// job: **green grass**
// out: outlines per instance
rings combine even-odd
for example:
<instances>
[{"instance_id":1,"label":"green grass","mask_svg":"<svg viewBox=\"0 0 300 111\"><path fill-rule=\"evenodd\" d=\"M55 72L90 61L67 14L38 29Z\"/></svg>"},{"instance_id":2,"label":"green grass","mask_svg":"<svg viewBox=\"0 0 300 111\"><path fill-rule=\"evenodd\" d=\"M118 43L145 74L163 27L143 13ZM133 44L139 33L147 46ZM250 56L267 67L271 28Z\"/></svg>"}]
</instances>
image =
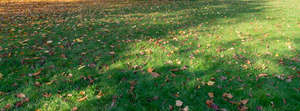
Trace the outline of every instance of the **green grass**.
<instances>
[{"instance_id":1,"label":"green grass","mask_svg":"<svg viewBox=\"0 0 300 111\"><path fill-rule=\"evenodd\" d=\"M146 110L150 111L163 110L180 110L187 106L190 111L206 111L215 110L206 104L206 100L213 100L215 105L228 111L237 110L242 107L246 107L251 111L261 110L266 111L300 111L300 54L300 15L299 0L201 0L199 1L143 2L125 2L111 3L104 7L96 5L90 5L90 7L79 7L75 10L33 13L26 16L14 14L14 15L0 15L0 71L0 109L5 110L39 110L43 111L70 110L76 107L81 111L90 110L137 111ZM30 100L17 107L16 105L25 98L15 97L21 93L25 94ZM155 79L146 69L152 69L161 75ZM233 94L232 100L222 96L225 93ZM242 105L240 100L249 99L248 104ZM180 107L175 105L177 99L184 104ZM213 99L208 96L209 92L215 93ZM77 101L81 98L87 96L87 100ZM97 93L102 92L101 98L97 98ZM259 74L267 74L267 77L259 77ZM210 81L216 82L212 85L206 85ZM51 97L45 97L46 92Z\"/></svg>"}]
</instances>

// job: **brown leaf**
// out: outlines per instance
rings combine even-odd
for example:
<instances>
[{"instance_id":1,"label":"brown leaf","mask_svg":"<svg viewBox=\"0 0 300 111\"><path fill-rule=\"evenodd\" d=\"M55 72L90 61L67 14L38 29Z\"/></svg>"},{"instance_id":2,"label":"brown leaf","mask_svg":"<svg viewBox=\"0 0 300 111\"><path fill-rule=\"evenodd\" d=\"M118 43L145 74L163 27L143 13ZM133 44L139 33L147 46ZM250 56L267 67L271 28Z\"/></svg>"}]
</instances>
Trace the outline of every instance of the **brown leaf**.
<instances>
[{"instance_id":1,"label":"brown leaf","mask_svg":"<svg viewBox=\"0 0 300 111\"><path fill-rule=\"evenodd\" d=\"M101 92L103 91L99 91L96 97L97 98L99 99L103 96L105 95Z\"/></svg>"},{"instance_id":2,"label":"brown leaf","mask_svg":"<svg viewBox=\"0 0 300 111\"><path fill-rule=\"evenodd\" d=\"M85 101L87 98L87 96L80 98L76 101L80 102Z\"/></svg>"},{"instance_id":3,"label":"brown leaf","mask_svg":"<svg viewBox=\"0 0 300 111\"><path fill-rule=\"evenodd\" d=\"M257 76L259 77L267 77L268 75L269 74L262 73Z\"/></svg>"},{"instance_id":4,"label":"brown leaf","mask_svg":"<svg viewBox=\"0 0 300 111\"><path fill-rule=\"evenodd\" d=\"M155 72L151 72L149 73L153 76L152 77L156 78L160 76L161 75Z\"/></svg>"},{"instance_id":5,"label":"brown leaf","mask_svg":"<svg viewBox=\"0 0 300 111\"><path fill-rule=\"evenodd\" d=\"M32 76L36 76L40 75L41 71L43 70L41 69L37 72L32 74Z\"/></svg>"},{"instance_id":6,"label":"brown leaf","mask_svg":"<svg viewBox=\"0 0 300 111\"><path fill-rule=\"evenodd\" d=\"M44 93L43 96L47 98L51 97L53 95L50 93Z\"/></svg>"},{"instance_id":7,"label":"brown leaf","mask_svg":"<svg viewBox=\"0 0 300 111\"><path fill-rule=\"evenodd\" d=\"M233 98L232 94L228 93L223 93L223 97L228 97L226 98L232 99Z\"/></svg>"},{"instance_id":8,"label":"brown leaf","mask_svg":"<svg viewBox=\"0 0 300 111\"><path fill-rule=\"evenodd\" d=\"M183 104L183 102L179 100L176 100L176 106L181 107Z\"/></svg>"},{"instance_id":9,"label":"brown leaf","mask_svg":"<svg viewBox=\"0 0 300 111\"><path fill-rule=\"evenodd\" d=\"M78 110L78 106L77 108L76 106L72 108L72 111L77 111Z\"/></svg>"},{"instance_id":10,"label":"brown leaf","mask_svg":"<svg viewBox=\"0 0 300 111\"><path fill-rule=\"evenodd\" d=\"M25 98L27 96L23 93L20 93L16 95L18 98Z\"/></svg>"},{"instance_id":11,"label":"brown leaf","mask_svg":"<svg viewBox=\"0 0 300 111\"><path fill-rule=\"evenodd\" d=\"M4 108L6 109L10 109L11 108L11 104L6 104Z\"/></svg>"},{"instance_id":12,"label":"brown leaf","mask_svg":"<svg viewBox=\"0 0 300 111\"><path fill-rule=\"evenodd\" d=\"M241 100L240 102L245 105L246 104L248 103L249 99L243 99L245 100Z\"/></svg>"},{"instance_id":13,"label":"brown leaf","mask_svg":"<svg viewBox=\"0 0 300 111\"><path fill-rule=\"evenodd\" d=\"M1 72L0 75L0 81L3 77L3 74Z\"/></svg>"},{"instance_id":14,"label":"brown leaf","mask_svg":"<svg viewBox=\"0 0 300 111\"><path fill-rule=\"evenodd\" d=\"M213 100L206 100L206 103L209 108L210 106L211 108L212 104L214 104Z\"/></svg>"},{"instance_id":15,"label":"brown leaf","mask_svg":"<svg viewBox=\"0 0 300 111\"><path fill-rule=\"evenodd\" d=\"M214 93L210 92L209 91L208 95L211 99L212 98L214 97Z\"/></svg>"},{"instance_id":16,"label":"brown leaf","mask_svg":"<svg viewBox=\"0 0 300 111\"><path fill-rule=\"evenodd\" d=\"M248 109L249 108L245 106L241 106L240 108L239 106L239 111L247 111Z\"/></svg>"}]
</instances>

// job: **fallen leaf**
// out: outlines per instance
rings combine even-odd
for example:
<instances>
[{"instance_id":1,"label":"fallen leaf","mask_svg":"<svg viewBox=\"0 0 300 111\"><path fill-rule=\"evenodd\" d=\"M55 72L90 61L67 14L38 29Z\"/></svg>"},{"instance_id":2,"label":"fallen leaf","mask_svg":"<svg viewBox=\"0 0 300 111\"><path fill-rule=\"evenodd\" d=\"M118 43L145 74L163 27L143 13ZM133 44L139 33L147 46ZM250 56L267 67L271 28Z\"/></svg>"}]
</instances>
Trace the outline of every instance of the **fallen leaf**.
<instances>
[{"instance_id":1,"label":"fallen leaf","mask_svg":"<svg viewBox=\"0 0 300 111\"><path fill-rule=\"evenodd\" d=\"M43 96L47 98L51 97L53 95L50 93L44 93Z\"/></svg>"},{"instance_id":2,"label":"fallen leaf","mask_svg":"<svg viewBox=\"0 0 300 111\"><path fill-rule=\"evenodd\" d=\"M3 74L1 72L0 75L0 81L3 77Z\"/></svg>"},{"instance_id":3,"label":"fallen leaf","mask_svg":"<svg viewBox=\"0 0 300 111\"><path fill-rule=\"evenodd\" d=\"M186 111L190 110L189 109L189 108L190 107L186 106L181 110Z\"/></svg>"},{"instance_id":4,"label":"fallen leaf","mask_svg":"<svg viewBox=\"0 0 300 111\"><path fill-rule=\"evenodd\" d=\"M248 103L249 99L243 99L245 100L241 100L240 102L245 105L246 104Z\"/></svg>"},{"instance_id":5,"label":"fallen leaf","mask_svg":"<svg viewBox=\"0 0 300 111\"><path fill-rule=\"evenodd\" d=\"M216 83L212 81L208 81L207 84L209 86L211 86L215 84Z\"/></svg>"},{"instance_id":6,"label":"fallen leaf","mask_svg":"<svg viewBox=\"0 0 300 111\"><path fill-rule=\"evenodd\" d=\"M115 53L116 52L112 51L108 53L111 55L114 55Z\"/></svg>"},{"instance_id":7,"label":"fallen leaf","mask_svg":"<svg viewBox=\"0 0 300 111\"><path fill-rule=\"evenodd\" d=\"M248 109L249 108L245 106L241 106L240 108L239 106L239 111L247 111Z\"/></svg>"},{"instance_id":8,"label":"fallen leaf","mask_svg":"<svg viewBox=\"0 0 300 111\"><path fill-rule=\"evenodd\" d=\"M4 108L6 109L10 109L11 108L11 104L6 104Z\"/></svg>"},{"instance_id":9,"label":"fallen leaf","mask_svg":"<svg viewBox=\"0 0 300 111\"><path fill-rule=\"evenodd\" d=\"M84 41L79 38L76 39L72 41L80 43Z\"/></svg>"},{"instance_id":10,"label":"fallen leaf","mask_svg":"<svg viewBox=\"0 0 300 111\"><path fill-rule=\"evenodd\" d=\"M78 106L77 108L76 106L72 108L72 111L77 111L78 110Z\"/></svg>"},{"instance_id":11,"label":"fallen leaf","mask_svg":"<svg viewBox=\"0 0 300 111\"><path fill-rule=\"evenodd\" d=\"M80 91L80 95L85 95L85 91Z\"/></svg>"},{"instance_id":12,"label":"fallen leaf","mask_svg":"<svg viewBox=\"0 0 300 111\"><path fill-rule=\"evenodd\" d=\"M71 94L67 94L68 97L71 97L73 95Z\"/></svg>"},{"instance_id":13,"label":"fallen leaf","mask_svg":"<svg viewBox=\"0 0 300 111\"><path fill-rule=\"evenodd\" d=\"M25 98L20 101L16 102L15 106L18 107L22 106L24 103L29 102L29 98Z\"/></svg>"},{"instance_id":14,"label":"fallen leaf","mask_svg":"<svg viewBox=\"0 0 300 111\"><path fill-rule=\"evenodd\" d=\"M206 103L208 107L214 109L215 110L219 110L218 104L217 106L213 101L213 99L209 100L206 100Z\"/></svg>"},{"instance_id":15,"label":"fallen leaf","mask_svg":"<svg viewBox=\"0 0 300 111\"><path fill-rule=\"evenodd\" d=\"M103 95L102 91L99 91L96 97L96 98L100 99L104 94Z\"/></svg>"},{"instance_id":16,"label":"fallen leaf","mask_svg":"<svg viewBox=\"0 0 300 111\"><path fill-rule=\"evenodd\" d=\"M153 70L153 68L149 67L147 70L147 72L151 73Z\"/></svg>"},{"instance_id":17,"label":"fallen leaf","mask_svg":"<svg viewBox=\"0 0 300 111\"><path fill-rule=\"evenodd\" d=\"M76 101L80 102L85 101L87 98L87 96L80 98Z\"/></svg>"},{"instance_id":18,"label":"fallen leaf","mask_svg":"<svg viewBox=\"0 0 300 111\"><path fill-rule=\"evenodd\" d=\"M18 98L25 98L27 96L23 93L20 93L16 95Z\"/></svg>"},{"instance_id":19,"label":"fallen leaf","mask_svg":"<svg viewBox=\"0 0 300 111\"><path fill-rule=\"evenodd\" d=\"M176 100L176 106L181 107L183 104L183 102L179 100Z\"/></svg>"},{"instance_id":20,"label":"fallen leaf","mask_svg":"<svg viewBox=\"0 0 300 111\"><path fill-rule=\"evenodd\" d=\"M212 98L214 97L214 93L210 92L209 91L208 95L211 99Z\"/></svg>"},{"instance_id":21,"label":"fallen leaf","mask_svg":"<svg viewBox=\"0 0 300 111\"><path fill-rule=\"evenodd\" d=\"M35 84L35 86L40 87L41 85L41 83L36 81Z\"/></svg>"},{"instance_id":22,"label":"fallen leaf","mask_svg":"<svg viewBox=\"0 0 300 111\"><path fill-rule=\"evenodd\" d=\"M232 94L228 93L223 93L223 97L228 97L226 98L232 99L233 98Z\"/></svg>"},{"instance_id":23,"label":"fallen leaf","mask_svg":"<svg viewBox=\"0 0 300 111\"><path fill-rule=\"evenodd\" d=\"M156 78L160 76L161 75L155 72L151 72L149 73L153 76L152 77Z\"/></svg>"},{"instance_id":24,"label":"fallen leaf","mask_svg":"<svg viewBox=\"0 0 300 111\"><path fill-rule=\"evenodd\" d=\"M32 76L36 76L40 75L40 74L42 70L40 70L37 72L32 74Z\"/></svg>"},{"instance_id":25,"label":"fallen leaf","mask_svg":"<svg viewBox=\"0 0 300 111\"><path fill-rule=\"evenodd\" d=\"M259 77L267 77L268 75L269 74L262 73L257 76Z\"/></svg>"}]
</instances>

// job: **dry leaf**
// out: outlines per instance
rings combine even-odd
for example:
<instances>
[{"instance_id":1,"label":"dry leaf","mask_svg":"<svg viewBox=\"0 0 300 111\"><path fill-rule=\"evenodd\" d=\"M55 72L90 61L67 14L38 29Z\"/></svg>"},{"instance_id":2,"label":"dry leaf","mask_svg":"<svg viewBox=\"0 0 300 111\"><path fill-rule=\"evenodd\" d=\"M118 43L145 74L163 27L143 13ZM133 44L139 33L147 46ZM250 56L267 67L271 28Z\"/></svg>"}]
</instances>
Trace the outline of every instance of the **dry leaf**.
<instances>
[{"instance_id":1,"label":"dry leaf","mask_svg":"<svg viewBox=\"0 0 300 111\"><path fill-rule=\"evenodd\" d=\"M3 77L3 74L1 72L0 75L0 81Z\"/></svg>"},{"instance_id":2,"label":"dry leaf","mask_svg":"<svg viewBox=\"0 0 300 111\"><path fill-rule=\"evenodd\" d=\"M149 73L153 76L152 77L156 78L160 76L161 75L155 72L151 72Z\"/></svg>"},{"instance_id":3,"label":"dry leaf","mask_svg":"<svg viewBox=\"0 0 300 111\"><path fill-rule=\"evenodd\" d=\"M210 92L209 91L208 95L211 99L212 98L214 97L214 93Z\"/></svg>"},{"instance_id":4,"label":"dry leaf","mask_svg":"<svg viewBox=\"0 0 300 111\"><path fill-rule=\"evenodd\" d=\"M248 103L249 99L243 99L245 100L241 100L240 102L245 105L246 104Z\"/></svg>"},{"instance_id":5,"label":"dry leaf","mask_svg":"<svg viewBox=\"0 0 300 111\"><path fill-rule=\"evenodd\" d=\"M18 98L25 98L27 96L23 93L20 93L16 95Z\"/></svg>"},{"instance_id":6,"label":"dry leaf","mask_svg":"<svg viewBox=\"0 0 300 111\"><path fill-rule=\"evenodd\" d=\"M170 71L175 72L179 71L179 68L174 68L176 69L170 69Z\"/></svg>"},{"instance_id":7,"label":"dry leaf","mask_svg":"<svg viewBox=\"0 0 300 111\"><path fill-rule=\"evenodd\" d=\"M216 83L212 81L208 81L207 84L209 86L211 86L215 84Z\"/></svg>"},{"instance_id":8,"label":"dry leaf","mask_svg":"<svg viewBox=\"0 0 300 111\"><path fill-rule=\"evenodd\" d=\"M87 96L80 98L76 101L80 102L85 101L87 98Z\"/></svg>"},{"instance_id":9,"label":"dry leaf","mask_svg":"<svg viewBox=\"0 0 300 111\"><path fill-rule=\"evenodd\" d=\"M73 95L71 94L67 94L68 97L71 97Z\"/></svg>"},{"instance_id":10,"label":"dry leaf","mask_svg":"<svg viewBox=\"0 0 300 111\"><path fill-rule=\"evenodd\" d=\"M108 53L111 55L114 55L115 53L116 52L112 51Z\"/></svg>"},{"instance_id":11,"label":"dry leaf","mask_svg":"<svg viewBox=\"0 0 300 111\"><path fill-rule=\"evenodd\" d=\"M76 106L72 108L72 111L77 111L78 110L78 106L77 108Z\"/></svg>"},{"instance_id":12,"label":"dry leaf","mask_svg":"<svg viewBox=\"0 0 300 111\"><path fill-rule=\"evenodd\" d=\"M211 107L212 104L214 104L213 100L206 100L206 103L208 107Z\"/></svg>"},{"instance_id":13,"label":"dry leaf","mask_svg":"<svg viewBox=\"0 0 300 111\"><path fill-rule=\"evenodd\" d=\"M269 74L262 73L257 76L259 77L267 77L268 75Z\"/></svg>"},{"instance_id":14,"label":"dry leaf","mask_svg":"<svg viewBox=\"0 0 300 111\"><path fill-rule=\"evenodd\" d=\"M44 93L43 96L47 98L51 97L53 95L50 93Z\"/></svg>"},{"instance_id":15,"label":"dry leaf","mask_svg":"<svg viewBox=\"0 0 300 111\"><path fill-rule=\"evenodd\" d=\"M80 43L84 41L78 38L73 41L75 42L77 42Z\"/></svg>"},{"instance_id":16,"label":"dry leaf","mask_svg":"<svg viewBox=\"0 0 300 111\"><path fill-rule=\"evenodd\" d=\"M32 76L36 76L40 75L41 71L40 69L38 72L32 74Z\"/></svg>"},{"instance_id":17,"label":"dry leaf","mask_svg":"<svg viewBox=\"0 0 300 111\"><path fill-rule=\"evenodd\" d=\"M100 99L104 94L103 95L102 91L99 91L96 97L96 98Z\"/></svg>"},{"instance_id":18,"label":"dry leaf","mask_svg":"<svg viewBox=\"0 0 300 111\"><path fill-rule=\"evenodd\" d=\"M176 100L176 106L181 107L183 104L183 102L179 100Z\"/></svg>"},{"instance_id":19,"label":"dry leaf","mask_svg":"<svg viewBox=\"0 0 300 111\"><path fill-rule=\"evenodd\" d=\"M245 106L241 106L239 109L239 111L247 111L248 109L249 108Z\"/></svg>"},{"instance_id":20,"label":"dry leaf","mask_svg":"<svg viewBox=\"0 0 300 111\"><path fill-rule=\"evenodd\" d=\"M223 97L228 97L226 98L232 99L233 98L232 94L228 93L223 93Z\"/></svg>"},{"instance_id":21,"label":"dry leaf","mask_svg":"<svg viewBox=\"0 0 300 111\"><path fill-rule=\"evenodd\" d=\"M147 70L147 72L151 73L153 70L150 66Z\"/></svg>"},{"instance_id":22,"label":"dry leaf","mask_svg":"<svg viewBox=\"0 0 300 111\"><path fill-rule=\"evenodd\" d=\"M80 95L85 95L85 91L80 91Z\"/></svg>"},{"instance_id":23,"label":"dry leaf","mask_svg":"<svg viewBox=\"0 0 300 111\"><path fill-rule=\"evenodd\" d=\"M190 107L186 106L181 110L184 111L188 111L190 109L188 108Z\"/></svg>"}]
</instances>

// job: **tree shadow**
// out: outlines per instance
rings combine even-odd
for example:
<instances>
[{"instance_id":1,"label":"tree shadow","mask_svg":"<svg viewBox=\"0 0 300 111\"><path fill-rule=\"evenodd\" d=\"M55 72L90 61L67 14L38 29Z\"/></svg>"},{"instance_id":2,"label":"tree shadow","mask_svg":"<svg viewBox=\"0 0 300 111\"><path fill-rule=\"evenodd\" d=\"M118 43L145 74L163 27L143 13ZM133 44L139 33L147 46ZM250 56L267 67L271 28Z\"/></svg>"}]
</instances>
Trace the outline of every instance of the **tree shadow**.
<instances>
[{"instance_id":1,"label":"tree shadow","mask_svg":"<svg viewBox=\"0 0 300 111\"><path fill-rule=\"evenodd\" d=\"M183 65L175 66L154 66L155 71L160 73L162 77L156 78L151 77L142 65L126 64L123 63L119 66L113 66L120 61L125 61L128 59L138 57L136 54L128 53L136 45L140 42L154 42L160 44L161 40L169 39L180 34L181 31L200 26L208 29L203 31L208 33L212 30L210 28L222 23L221 19L228 18L233 18L238 20L226 24L231 25L243 22L243 14L251 14L258 13L264 10L264 1L243 1L239 0L231 1L224 1L215 0L208 2L165 2L171 4L145 4L145 6L130 5L130 6L107 8L98 7L94 8L80 8L86 3L89 5L94 2L53 3L27 3L20 6L15 4L5 5L1 5L0 7L10 7L7 16L1 17L7 17L3 23L5 27L0 30L0 36L9 36L3 38L0 42L6 50L0 53L2 59L0 63L5 78L0 87L1 91L9 93L4 98L8 101L15 97L13 94L25 91L30 94L34 90L35 92L29 95L40 99L36 99L29 102L23 107L14 107L10 110L36 109L42 106L44 101L49 101L49 98L45 98L40 93L48 92L54 95L62 95L64 99L68 93L73 91L77 91L92 87L96 90L95 94L102 90L105 96L100 99L94 98L90 98L79 106L79 109L84 110L87 108L98 110L134 110L138 109L145 110L168 110L169 106L163 104L172 103L179 98L186 104L193 104L206 101L209 97L199 97L199 95L207 95L208 91L220 90L220 92L215 93L222 96L221 92L232 91L236 87L240 87L241 81L235 80L228 81L216 79L221 86L212 87L202 84L213 78L223 78L222 76L229 78L249 78L254 80L248 83L242 83L244 89L251 88L244 91L236 91L237 95L244 96L238 93L246 92L257 86L256 76L252 75L248 77L248 74L254 72L253 70L241 70L239 65L234 64L230 65L224 65L224 62L230 61L233 58L219 58L214 62L208 62L209 67L198 70L181 70L177 72L169 71L174 68L185 69ZM30 11L32 15L21 17L16 16L13 11L19 7L30 8L36 4L42 5L42 7ZM212 60L216 56L208 54L200 58L208 61ZM27 77L29 73L34 73L42 69L41 75ZM229 105L221 102L219 107L236 107L236 105ZM197 107L206 108L205 104L201 104L195 107L189 107L195 111ZM38 81L44 85L38 87L32 86ZM21 35L16 30L22 30L28 34ZM228 46L238 41L232 41L224 45ZM69 73L73 74L74 78L68 78ZM50 40L58 44L46 43ZM177 53L184 53L189 51L182 50ZM82 66L87 66L81 70L77 68ZM74 99L65 99L63 101L73 101ZM236 71L240 73L240 76L235 76ZM244 57L240 62L249 59ZM176 97L177 92L180 92L179 97ZM203 88L197 89L198 84ZM258 82L264 82L260 78ZM17 86L11 86L17 82ZM129 103L122 105L117 103ZM184 56L177 56L183 58L187 58ZM51 82L50 86L45 84ZM31 24L26 24L29 20ZM251 107L256 107L254 103ZM90 7L96 6L96 3ZM23 55L19 56L23 51ZM16 35L20 37L13 37ZM200 78L203 80L196 80Z\"/></svg>"}]
</instances>

